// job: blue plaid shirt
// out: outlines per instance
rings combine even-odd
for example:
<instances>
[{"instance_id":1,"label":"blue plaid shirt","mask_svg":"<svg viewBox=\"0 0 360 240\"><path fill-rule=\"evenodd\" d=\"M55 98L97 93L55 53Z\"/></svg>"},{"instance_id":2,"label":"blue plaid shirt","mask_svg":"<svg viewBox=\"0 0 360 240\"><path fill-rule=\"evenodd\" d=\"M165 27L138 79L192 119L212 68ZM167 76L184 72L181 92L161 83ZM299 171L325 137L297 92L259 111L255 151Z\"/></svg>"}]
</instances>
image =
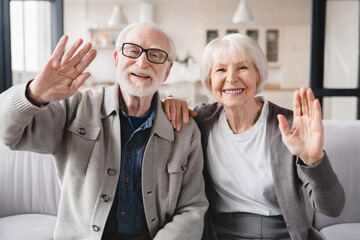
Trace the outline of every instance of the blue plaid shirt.
<instances>
[{"instance_id":1,"label":"blue plaid shirt","mask_svg":"<svg viewBox=\"0 0 360 240\"><path fill-rule=\"evenodd\" d=\"M142 234L148 234L148 229L145 216L142 198L142 184L141 180L142 174L142 162L144 151L150 135L151 128L155 119L156 113L157 97L154 95L149 113L143 117L132 117L127 115L124 110L121 98L120 99L120 103L121 139L122 146L120 175L115 198L107 221L103 238L104 240L108 237L119 237L134 236Z\"/></svg>"}]
</instances>

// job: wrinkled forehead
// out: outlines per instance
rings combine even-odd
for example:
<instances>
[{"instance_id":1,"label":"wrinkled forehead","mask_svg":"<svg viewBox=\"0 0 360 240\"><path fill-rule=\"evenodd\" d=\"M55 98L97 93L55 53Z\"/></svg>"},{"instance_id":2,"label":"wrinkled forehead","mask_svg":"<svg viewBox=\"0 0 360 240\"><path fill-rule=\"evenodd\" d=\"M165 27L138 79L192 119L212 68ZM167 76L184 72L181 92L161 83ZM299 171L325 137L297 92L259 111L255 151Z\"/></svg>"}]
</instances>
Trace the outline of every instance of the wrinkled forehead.
<instances>
[{"instance_id":1,"label":"wrinkled forehead","mask_svg":"<svg viewBox=\"0 0 360 240\"><path fill-rule=\"evenodd\" d=\"M218 45L214 46L210 59L212 65L223 62L245 62L253 64L253 59L249 52L243 47L240 45L231 44L231 42L222 40Z\"/></svg>"},{"instance_id":2,"label":"wrinkled forehead","mask_svg":"<svg viewBox=\"0 0 360 240\"><path fill-rule=\"evenodd\" d=\"M160 31L150 26L139 26L131 29L125 34L123 41L124 42L134 43L144 48L157 48L166 51L168 51L168 42L166 36Z\"/></svg>"}]
</instances>

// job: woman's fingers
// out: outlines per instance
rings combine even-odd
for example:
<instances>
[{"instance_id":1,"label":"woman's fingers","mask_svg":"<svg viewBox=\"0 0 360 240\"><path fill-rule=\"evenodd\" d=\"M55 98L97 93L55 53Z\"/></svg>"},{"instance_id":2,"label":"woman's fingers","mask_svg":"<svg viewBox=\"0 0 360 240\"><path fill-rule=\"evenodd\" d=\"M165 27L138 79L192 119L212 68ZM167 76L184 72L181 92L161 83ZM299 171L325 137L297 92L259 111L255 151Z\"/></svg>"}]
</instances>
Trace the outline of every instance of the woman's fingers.
<instances>
[{"instance_id":1,"label":"woman's fingers","mask_svg":"<svg viewBox=\"0 0 360 240\"><path fill-rule=\"evenodd\" d=\"M179 104L175 99L173 102L172 100L170 115L171 113L171 122L174 129L176 129L176 121L179 109Z\"/></svg>"},{"instance_id":2,"label":"woman's fingers","mask_svg":"<svg viewBox=\"0 0 360 240\"><path fill-rule=\"evenodd\" d=\"M308 88L306 91L306 95L308 103L310 117L314 116L314 104L315 98L313 93L311 89L312 88Z\"/></svg>"},{"instance_id":3,"label":"woman's fingers","mask_svg":"<svg viewBox=\"0 0 360 240\"><path fill-rule=\"evenodd\" d=\"M277 116L279 124L279 128L283 139L287 138L290 133L289 127L288 123L286 119L283 115L280 114L278 115Z\"/></svg>"},{"instance_id":4,"label":"woman's fingers","mask_svg":"<svg viewBox=\"0 0 360 240\"><path fill-rule=\"evenodd\" d=\"M199 114L195 111L190 109L187 110L189 110L189 114L193 117L195 117Z\"/></svg>"},{"instance_id":5,"label":"woman's fingers","mask_svg":"<svg viewBox=\"0 0 360 240\"><path fill-rule=\"evenodd\" d=\"M182 123L182 122L187 123L189 122L189 113L192 117L197 115L197 113L189 109L188 108L187 102L183 100L174 98L175 99L171 99L171 97L164 99L164 110L167 117L171 122L174 129L178 131L181 129Z\"/></svg>"},{"instance_id":6,"label":"woman's fingers","mask_svg":"<svg viewBox=\"0 0 360 240\"><path fill-rule=\"evenodd\" d=\"M301 89L300 87L300 93L301 105L302 115L308 115L309 111L308 103L307 98L306 92L306 88L302 87Z\"/></svg>"},{"instance_id":7,"label":"woman's fingers","mask_svg":"<svg viewBox=\"0 0 360 240\"><path fill-rule=\"evenodd\" d=\"M176 113L174 125L176 130L179 131L181 129L181 125L182 121L181 122L182 114L182 104L181 102L177 102L176 107Z\"/></svg>"},{"instance_id":8,"label":"woman's fingers","mask_svg":"<svg viewBox=\"0 0 360 240\"><path fill-rule=\"evenodd\" d=\"M302 115L301 104L300 98L300 94L299 90L297 90L294 92L293 99L293 108L294 116L297 117Z\"/></svg>"},{"instance_id":9,"label":"woman's fingers","mask_svg":"<svg viewBox=\"0 0 360 240\"><path fill-rule=\"evenodd\" d=\"M165 113L169 121L171 121L171 113L170 108L171 110L170 105L170 100L166 99L162 101L164 101L164 105L163 103Z\"/></svg>"},{"instance_id":10,"label":"woman's fingers","mask_svg":"<svg viewBox=\"0 0 360 240\"><path fill-rule=\"evenodd\" d=\"M314 99L313 108L314 114L313 112L314 119L321 122L322 120L322 115L320 103L318 99L316 99L315 101Z\"/></svg>"},{"instance_id":11,"label":"woman's fingers","mask_svg":"<svg viewBox=\"0 0 360 240\"><path fill-rule=\"evenodd\" d=\"M183 102L183 103L181 107L181 113L183 118L183 122L186 123L190 122L189 121L189 110L186 102ZM180 120L180 126L179 126L181 129L181 122Z\"/></svg>"}]
</instances>

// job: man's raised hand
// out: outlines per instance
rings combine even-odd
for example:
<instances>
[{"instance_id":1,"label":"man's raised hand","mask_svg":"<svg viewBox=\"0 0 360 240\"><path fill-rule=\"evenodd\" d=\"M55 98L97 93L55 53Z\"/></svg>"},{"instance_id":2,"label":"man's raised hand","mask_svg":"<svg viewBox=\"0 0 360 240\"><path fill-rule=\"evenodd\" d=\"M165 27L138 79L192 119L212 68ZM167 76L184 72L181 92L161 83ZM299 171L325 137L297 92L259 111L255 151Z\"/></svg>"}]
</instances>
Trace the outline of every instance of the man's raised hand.
<instances>
[{"instance_id":1,"label":"man's raised hand","mask_svg":"<svg viewBox=\"0 0 360 240\"><path fill-rule=\"evenodd\" d=\"M76 52L83 43L82 39L78 39L71 47L71 48L62 55L65 49L66 44L68 40L68 36L64 35L59 41L51 57L43 69L28 86L27 92L27 96L31 102L37 105L45 104L51 102L56 102L71 97L77 90L90 76L90 72L84 72L85 70L94 59L96 56L96 50L92 49L91 43L87 43L77 52Z\"/></svg>"}]
</instances>

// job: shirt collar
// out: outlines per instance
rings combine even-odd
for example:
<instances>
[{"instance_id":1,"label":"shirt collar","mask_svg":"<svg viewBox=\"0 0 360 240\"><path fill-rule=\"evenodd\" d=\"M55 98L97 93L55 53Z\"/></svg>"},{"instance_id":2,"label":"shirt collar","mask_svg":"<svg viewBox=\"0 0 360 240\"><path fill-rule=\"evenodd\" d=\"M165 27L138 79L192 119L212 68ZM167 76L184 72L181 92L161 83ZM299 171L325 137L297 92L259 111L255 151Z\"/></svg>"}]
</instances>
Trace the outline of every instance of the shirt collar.
<instances>
[{"instance_id":1,"label":"shirt collar","mask_svg":"<svg viewBox=\"0 0 360 240\"><path fill-rule=\"evenodd\" d=\"M153 99L156 103L155 110L156 108L155 115L155 120L152 127L151 131L161 137L166 139L170 141L174 141L174 131L172 127L171 122L168 120L164 111L162 108L162 103L158 92L154 95ZM117 82L113 85L108 87L104 87L103 102L101 113L101 118L106 118L114 112L119 113L119 105L120 105L119 101L120 87Z\"/></svg>"},{"instance_id":2,"label":"shirt collar","mask_svg":"<svg viewBox=\"0 0 360 240\"><path fill-rule=\"evenodd\" d=\"M119 104L118 97L120 90L118 83L113 84L115 85L103 87L103 102L101 110L101 117L104 118L108 117L110 115L114 112L118 112L119 108Z\"/></svg>"},{"instance_id":3,"label":"shirt collar","mask_svg":"<svg viewBox=\"0 0 360 240\"><path fill-rule=\"evenodd\" d=\"M156 92L153 96L151 103L150 110L150 115L143 125L140 128L142 129L151 128L155 120L157 109L157 103L158 105L157 98L158 92ZM129 117L125 111L123 101L121 97L120 90L119 92L119 109L122 114L127 118L129 118Z\"/></svg>"}]
</instances>

